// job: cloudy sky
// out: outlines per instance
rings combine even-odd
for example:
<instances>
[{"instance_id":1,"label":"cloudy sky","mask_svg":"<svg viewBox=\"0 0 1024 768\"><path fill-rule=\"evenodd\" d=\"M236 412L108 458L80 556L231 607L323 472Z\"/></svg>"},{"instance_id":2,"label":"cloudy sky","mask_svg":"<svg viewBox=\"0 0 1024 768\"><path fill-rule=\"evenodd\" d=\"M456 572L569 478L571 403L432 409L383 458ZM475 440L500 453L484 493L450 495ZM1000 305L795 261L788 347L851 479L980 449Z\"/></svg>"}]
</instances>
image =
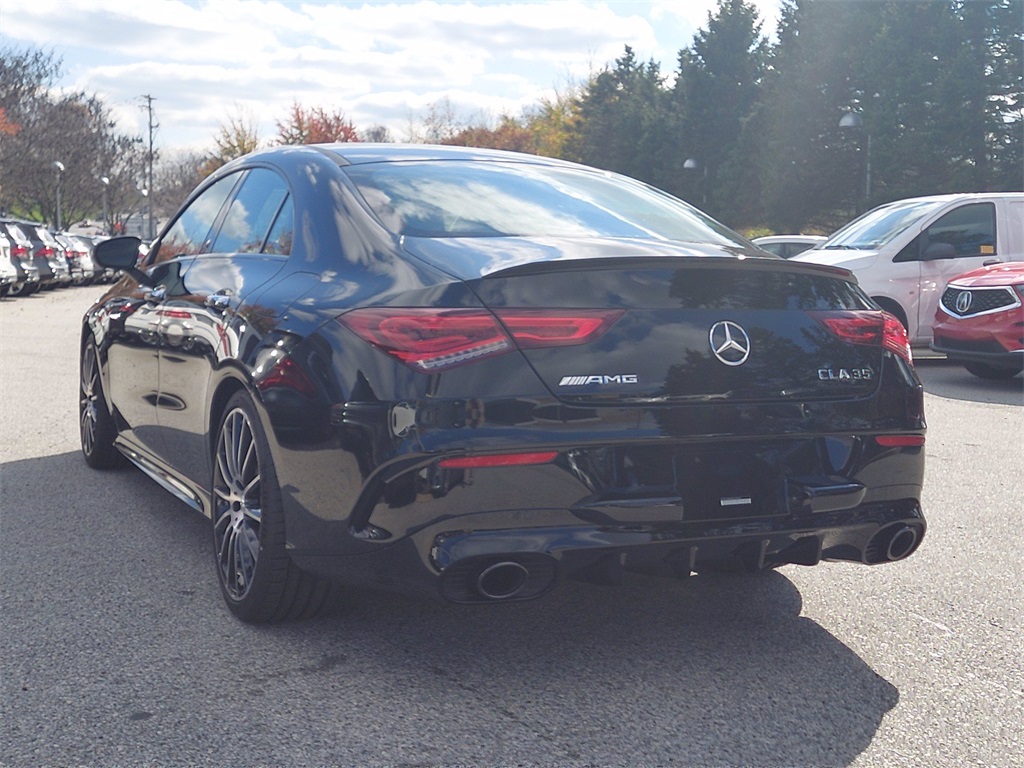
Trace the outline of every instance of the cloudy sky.
<instances>
[{"instance_id":1,"label":"cloudy sky","mask_svg":"<svg viewBox=\"0 0 1024 768\"><path fill-rule=\"evenodd\" d=\"M422 118L428 106L447 98L461 118L514 114L610 63L630 44L642 61L653 58L667 75L674 70L679 49L689 45L716 5L715 0L536 0L528 2L420 0L361 1L315 0L1 0L0 5L0 45L44 47L63 59L63 88L100 94L127 132L144 134L146 122L141 95L152 95L158 129L155 141L159 148L211 149L217 128L233 117L257 122L263 141L276 135L275 120L284 118L293 103L342 110L358 128L383 123L398 141L408 137L412 123ZM753 0L770 35L777 21L779 0Z\"/></svg>"}]
</instances>

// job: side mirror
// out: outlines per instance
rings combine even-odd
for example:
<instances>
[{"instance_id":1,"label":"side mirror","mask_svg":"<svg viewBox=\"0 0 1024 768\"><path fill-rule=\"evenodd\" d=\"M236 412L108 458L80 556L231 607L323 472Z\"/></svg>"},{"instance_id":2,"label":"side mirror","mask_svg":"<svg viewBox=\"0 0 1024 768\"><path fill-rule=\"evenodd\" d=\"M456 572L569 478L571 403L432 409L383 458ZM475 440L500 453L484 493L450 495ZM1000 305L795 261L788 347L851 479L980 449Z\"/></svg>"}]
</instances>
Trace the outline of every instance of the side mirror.
<instances>
[{"instance_id":1,"label":"side mirror","mask_svg":"<svg viewBox=\"0 0 1024 768\"><path fill-rule=\"evenodd\" d=\"M944 242L933 242L927 246L922 254L923 260L939 260L957 258L957 253L956 249L952 244Z\"/></svg>"},{"instance_id":2,"label":"side mirror","mask_svg":"<svg viewBox=\"0 0 1024 768\"><path fill-rule=\"evenodd\" d=\"M103 266L108 268L125 270L136 266L140 251L141 242L140 238L131 236L124 236L109 239L98 243L94 249L94 257Z\"/></svg>"},{"instance_id":3,"label":"side mirror","mask_svg":"<svg viewBox=\"0 0 1024 768\"><path fill-rule=\"evenodd\" d=\"M106 240L97 244L94 249L93 257L102 267L125 271L143 285L151 288L154 283L150 276L137 268L141 244L140 238L132 236L123 236Z\"/></svg>"}]
</instances>

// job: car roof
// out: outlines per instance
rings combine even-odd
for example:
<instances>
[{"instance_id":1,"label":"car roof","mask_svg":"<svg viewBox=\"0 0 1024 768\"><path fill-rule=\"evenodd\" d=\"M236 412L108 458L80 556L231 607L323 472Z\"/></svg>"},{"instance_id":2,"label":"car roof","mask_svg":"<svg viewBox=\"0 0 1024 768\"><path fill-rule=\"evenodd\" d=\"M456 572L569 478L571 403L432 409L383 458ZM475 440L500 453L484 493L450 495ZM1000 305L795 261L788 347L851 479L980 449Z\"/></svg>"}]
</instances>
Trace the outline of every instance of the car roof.
<instances>
[{"instance_id":1,"label":"car roof","mask_svg":"<svg viewBox=\"0 0 1024 768\"><path fill-rule=\"evenodd\" d=\"M976 192L974 193L957 193L914 197L897 199L877 206L878 208L923 202L944 203L948 202L978 200L1001 199L1024 199L1024 192Z\"/></svg>"},{"instance_id":2,"label":"car roof","mask_svg":"<svg viewBox=\"0 0 1024 768\"><path fill-rule=\"evenodd\" d=\"M346 142L344 143L279 146L257 151L238 160L271 158L285 154L314 151L330 157L335 162L342 166L384 162L453 160L458 161L468 161L517 162L571 168L585 168L577 164L553 158L511 151L446 145Z\"/></svg>"}]
</instances>

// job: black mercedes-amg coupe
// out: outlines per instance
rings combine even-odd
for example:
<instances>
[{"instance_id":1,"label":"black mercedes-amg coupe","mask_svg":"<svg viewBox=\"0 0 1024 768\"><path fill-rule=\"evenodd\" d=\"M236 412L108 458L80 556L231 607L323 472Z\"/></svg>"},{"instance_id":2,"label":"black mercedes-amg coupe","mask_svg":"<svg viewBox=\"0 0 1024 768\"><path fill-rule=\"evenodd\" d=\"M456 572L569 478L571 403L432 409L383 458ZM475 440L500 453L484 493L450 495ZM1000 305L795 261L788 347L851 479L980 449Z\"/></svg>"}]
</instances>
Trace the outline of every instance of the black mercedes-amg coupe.
<instances>
[{"instance_id":1,"label":"black mercedes-amg coupe","mask_svg":"<svg viewBox=\"0 0 1024 768\"><path fill-rule=\"evenodd\" d=\"M409 590L467 603L521 600L543 595L562 576L613 584L625 568L685 576L708 569L750 570L834 560L875 564L904 559L918 547L926 527L920 504L925 428L922 393L902 324L870 302L847 271L773 258L684 202L637 181L575 164L519 154L466 148L355 144L271 148L233 161L202 183L143 256L137 238L115 238L96 247L97 260L126 274L86 314L82 328L80 418L84 460L97 469L130 462L212 521L214 559L224 598L236 617L259 623L316 613L333 583Z\"/></svg>"}]
</instances>

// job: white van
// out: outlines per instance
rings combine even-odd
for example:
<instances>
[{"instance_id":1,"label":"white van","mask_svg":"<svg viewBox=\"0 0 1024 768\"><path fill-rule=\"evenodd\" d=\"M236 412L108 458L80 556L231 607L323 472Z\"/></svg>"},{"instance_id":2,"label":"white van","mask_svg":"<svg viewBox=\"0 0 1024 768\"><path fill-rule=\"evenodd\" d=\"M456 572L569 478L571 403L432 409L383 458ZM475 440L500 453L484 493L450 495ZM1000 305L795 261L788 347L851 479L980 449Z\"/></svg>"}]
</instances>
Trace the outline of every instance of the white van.
<instances>
[{"instance_id":1,"label":"white van","mask_svg":"<svg viewBox=\"0 0 1024 768\"><path fill-rule=\"evenodd\" d=\"M1024 192L941 195L900 200L874 208L838 230L816 248L793 257L794 261L807 261L844 267L854 272L862 288L883 308L898 316L906 324L912 345L927 345L931 342L933 320L939 299L948 280L966 271L994 263L1024 260Z\"/></svg>"}]
</instances>

